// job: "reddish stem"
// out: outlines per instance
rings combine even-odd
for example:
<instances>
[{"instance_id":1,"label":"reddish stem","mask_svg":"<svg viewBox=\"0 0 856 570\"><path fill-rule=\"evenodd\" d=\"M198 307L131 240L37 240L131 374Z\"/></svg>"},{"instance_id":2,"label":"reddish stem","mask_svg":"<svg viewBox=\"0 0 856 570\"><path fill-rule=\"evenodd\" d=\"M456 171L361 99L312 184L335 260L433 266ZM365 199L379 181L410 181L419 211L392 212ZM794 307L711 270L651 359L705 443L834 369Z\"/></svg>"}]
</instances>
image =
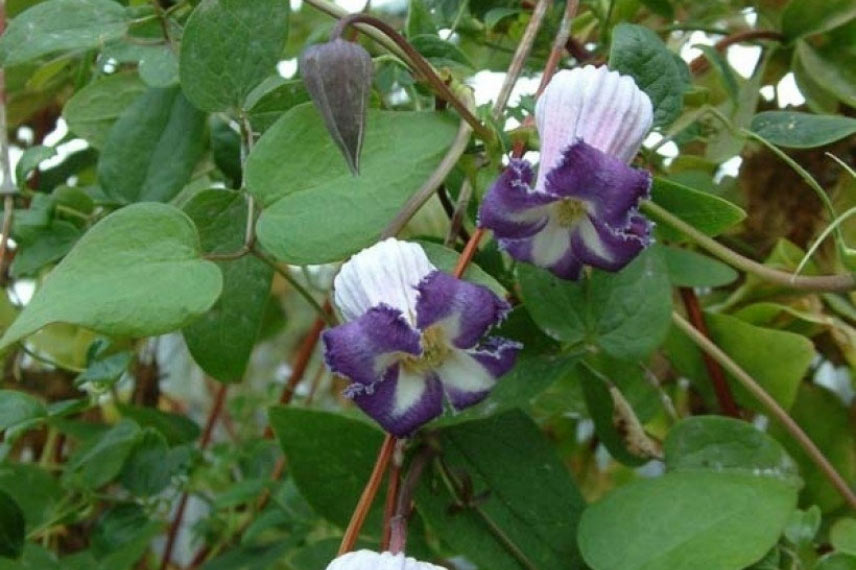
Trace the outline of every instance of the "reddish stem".
<instances>
[{"instance_id":1,"label":"reddish stem","mask_svg":"<svg viewBox=\"0 0 856 570\"><path fill-rule=\"evenodd\" d=\"M701 351L705 366L712 383L721 412L725 415L740 419L740 412L732 394L723 370L719 364L705 352ZM679 290L690 321L694 327L702 333L705 337L710 338L709 330L706 325L699 301L692 288L682 287Z\"/></svg>"},{"instance_id":2,"label":"reddish stem","mask_svg":"<svg viewBox=\"0 0 856 570\"><path fill-rule=\"evenodd\" d=\"M358 538L361 529L370 509L381 483L396 444L396 438L390 434L387 434L380 449L374 468L358 502L342 540L339 550L338 555L342 555L352 550Z\"/></svg>"},{"instance_id":3,"label":"reddish stem","mask_svg":"<svg viewBox=\"0 0 856 570\"><path fill-rule=\"evenodd\" d=\"M718 52L722 52L732 45L738 43L749 41L765 39L768 40L783 41L786 37L779 32L770 30L749 30L729 35L717 42L714 47ZM709 68L710 63L704 55L701 55L692 60L689 66L692 73L695 74L702 72Z\"/></svg>"},{"instance_id":4,"label":"reddish stem","mask_svg":"<svg viewBox=\"0 0 856 570\"><path fill-rule=\"evenodd\" d=\"M389 467L389 471L387 492L385 502L383 524L383 532L381 542L381 551L389 551L392 525L391 521L397 509L397 502L401 479L401 470L403 461L404 445L404 440L398 440L393 453L393 457Z\"/></svg>"},{"instance_id":5,"label":"reddish stem","mask_svg":"<svg viewBox=\"0 0 856 570\"><path fill-rule=\"evenodd\" d=\"M175 542L181 525L189 494L186 490L181 496L176 513L170 526L165 547L160 570L166 570L170 563ZM226 384L221 384L217 393L212 407L210 411L201 437L199 443L199 450L204 451L208 446L212 437L214 427L223 409L228 385Z\"/></svg>"}]
</instances>

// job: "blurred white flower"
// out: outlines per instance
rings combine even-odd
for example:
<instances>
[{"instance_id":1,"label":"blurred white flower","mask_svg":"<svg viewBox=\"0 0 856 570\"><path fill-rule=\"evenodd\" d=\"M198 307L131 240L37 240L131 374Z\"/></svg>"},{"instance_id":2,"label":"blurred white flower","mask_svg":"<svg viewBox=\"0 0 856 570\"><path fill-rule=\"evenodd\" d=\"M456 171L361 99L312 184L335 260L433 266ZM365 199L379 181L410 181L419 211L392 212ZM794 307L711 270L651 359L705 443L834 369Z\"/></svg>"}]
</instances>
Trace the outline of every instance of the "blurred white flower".
<instances>
[{"instance_id":1,"label":"blurred white flower","mask_svg":"<svg viewBox=\"0 0 856 570\"><path fill-rule=\"evenodd\" d=\"M368 550L362 550L354 552L347 553L337 558L329 564L326 570L448 570L430 563L418 561L412 558L406 557L403 553L393 554L389 552L378 553Z\"/></svg>"}]
</instances>

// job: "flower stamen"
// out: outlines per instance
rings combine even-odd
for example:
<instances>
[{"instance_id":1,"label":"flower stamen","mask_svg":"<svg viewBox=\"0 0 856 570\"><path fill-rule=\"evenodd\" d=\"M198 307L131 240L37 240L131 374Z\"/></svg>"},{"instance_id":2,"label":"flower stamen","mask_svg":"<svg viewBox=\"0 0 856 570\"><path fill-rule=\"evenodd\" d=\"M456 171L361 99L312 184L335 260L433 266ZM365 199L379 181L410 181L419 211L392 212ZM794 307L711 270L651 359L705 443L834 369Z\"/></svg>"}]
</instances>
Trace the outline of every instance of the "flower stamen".
<instances>
[{"instance_id":1,"label":"flower stamen","mask_svg":"<svg viewBox=\"0 0 856 570\"><path fill-rule=\"evenodd\" d=\"M560 227L567 228L573 227L586 213L585 205L582 201L571 198L565 198L555 203L555 211L556 221Z\"/></svg>"},{"instance_id":2,"label":"flower stamen","mask_svg":"<svg viewBox=\"0 0 856 570\"><path fill-rule=\"evenodd\" d=\"M447 343L443 329L439 326L430 326L423 331L421 341L423 351L421 355L405 355L401 360L401 366L407 371L413 373L423 373L440 365L445 361L449 353L450 349Z\"/></svg>"}]
</instances>

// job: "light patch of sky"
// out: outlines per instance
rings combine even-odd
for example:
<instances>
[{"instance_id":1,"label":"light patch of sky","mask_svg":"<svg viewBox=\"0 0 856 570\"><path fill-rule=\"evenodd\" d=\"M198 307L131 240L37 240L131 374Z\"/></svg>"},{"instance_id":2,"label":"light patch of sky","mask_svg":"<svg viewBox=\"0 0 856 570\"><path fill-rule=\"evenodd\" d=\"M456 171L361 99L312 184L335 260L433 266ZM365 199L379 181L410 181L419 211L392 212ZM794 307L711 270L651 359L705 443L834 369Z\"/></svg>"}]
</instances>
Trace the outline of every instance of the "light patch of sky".
<instances>
[{"instance_id":1,"label":"light patch of sky","mask_svg":"<svg viewBox=\"0 0 856 570\"><path fill-rule=\"evenodd\" d=\"M805 101L805 99L799 90L793 73L788 73L780 80L776 90L778 97L777 104L779 108L784 108L788 106L801 106Z\"/></svg>"},{"instance_id":2,"label":"light patch of sky","mask_svg":"<svg viewBox=\"0 0 856 570\"><path fill-rule=\"evenodd\" d=\"M297 58L294 58L286 60L281 60L277 65L277 71L280 76L286 79L290 79L294 77L297 72L298 66L298 62Z\"/></svg>"}]
</instances>

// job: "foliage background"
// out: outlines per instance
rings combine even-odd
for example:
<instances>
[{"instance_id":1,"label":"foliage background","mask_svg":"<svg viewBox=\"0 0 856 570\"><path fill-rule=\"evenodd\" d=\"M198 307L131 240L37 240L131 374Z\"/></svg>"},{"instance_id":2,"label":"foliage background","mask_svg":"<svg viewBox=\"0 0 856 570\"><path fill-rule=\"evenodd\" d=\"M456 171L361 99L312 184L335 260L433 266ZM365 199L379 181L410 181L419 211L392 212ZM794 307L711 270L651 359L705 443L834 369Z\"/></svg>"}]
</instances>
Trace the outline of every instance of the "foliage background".
<instances>
[{"instance_id":1,"label":"foliage background","mask_svg":"<svg viewBox=\"0 0 856 570\"><path fill-rule=\"evenodd\" d=\"M320 570L333 558L383 436L341 397L343 382L327 374L314 343L337 262L373 242L436 167L455 137L457 120L396 56L361 35L376 64L361 176L352 178L300 82L295 59L307 45L324 41L342 9L321 0L176 0L6 0L0 59L3 63L8 151L3 191L15 191L10 243L2 259L3 381L0 402L0 568L167 568ZM458 569L856 569L856 520L851 507L765 406L729 377L742 422L724 417L701 353L673 323L672 313L701 308L711 339L751 375L802 427L852 489L856 482L855 307L848 283L856 225L846 219L800 272L807 275L836 274L846 285L833 292L769 281L769 273L713 258L690 235L661 220L657 243L619 275L595 272L579 284L558 281L539 269L511 265L487 239L465 277L509 294L518 304L501 333L526 342L520 362L483 405L435 421L409 444L405 468L427 461L415 495L407 552ZM820 233L856 204L856 146L856 1L590 0L580 2L560 67L603 62L633 76L655 101L657 124L637 163L655 173L654 203L747 258L791 274ZM442 186L399 235L420 240L435 264L450 271L466 238L450 234L447 212L471 188L463 229L472 232L476 206L516 141L537 158L537 137L521 123L533 109L533 95L563 21L564 2L538 2L546 11L510 105L494 114L490 106L537 6L528 1L414 0L365 7L401 31L457 90L466 81L477 86L478 116L502 133L495 147L471 138ZM383 519L380 498L363 529L360 545L377 549ZM247 221L256 217L254 252L244 250Z\"/></svg>"}]
</instances>

